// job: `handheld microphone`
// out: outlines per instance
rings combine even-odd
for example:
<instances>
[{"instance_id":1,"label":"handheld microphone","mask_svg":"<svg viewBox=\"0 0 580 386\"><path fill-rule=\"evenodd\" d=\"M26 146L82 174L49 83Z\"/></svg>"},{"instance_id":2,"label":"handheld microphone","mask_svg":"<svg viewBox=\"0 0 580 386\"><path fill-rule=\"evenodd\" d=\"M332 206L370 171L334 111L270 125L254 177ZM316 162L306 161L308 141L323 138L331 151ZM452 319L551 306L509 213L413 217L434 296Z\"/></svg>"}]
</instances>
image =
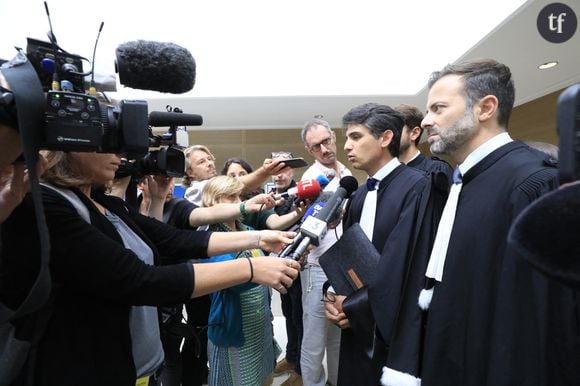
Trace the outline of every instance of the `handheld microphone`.
<instances>
[{"instance_id":1,"label":"handheld microphone","mask_svg":"<svg viewBox=\"0 0 580 386\"><path fill-rule=\"evenodd\" d=\"M196 66L194 58L187 49L172 43L162 43L151 41L140 40L121 44L117 47L115 67L122 85L132 88L178 94L190 91L195 84Z\"/></svg>"},{"instance_id":2,"label":"handheld microphone","mask_svg":"<svg viewBox=\"0 0 580 386\"><path fill-rule=\"evenodd\" d=\"M319 182L321 190L323 190L330 182L330 181L326 176L322 175L321 175L316 178L316 180ZM334 178L334 176L331 177Z\"/></svg>"},{"instance_id":3,"label":"handheld microphone","mask_svg":"<svg viewBox=\"0 0 580 386\"><path fill-rule=\"evenodd\" d=\"M353 176L345 176L340 181L340 186L332 195L317 215L306 218L300 229L301 240L298 245L292 253L291 257L296 260L304 253L310 244L319 245L320 241L326 234L329 220L338 213L345 199L350 198L351 194L358 188L358 182Z\"/></svg>"},{"instance_id":4,"label":"handheld microphone","mask_svg":"<svg viewBox=\"0 0 580 386\"><path fill-rule=\"evenodd\" d=\"M150 126L158 127L181 126L201 126L203 123L203 119L201 115L193 114L189 114L174 112L168 112L154 111L149 114L148 122Z\"/></svg>"},{"instance_id":5,"label":"handheld microphone","mask_svg":"<svg viewBox=\"0 0 580 386\"><path fill-rule=\"evenodd\" d=\"M333 192L328 191L327 193L323 191L316 199L316 201L308 207L306 211L300 220L288 229L288 231L299 232L301 226L308 217L315 216L319 213L333 195ZM334 221L336 216L334 216L330 221Z\"/></svg>"},{"instance_id":6,"label":"handheld microphone","mask_svg":"<svg viewBox=\"0 0 580 386\"><path fill-rule=\"evenodd\" d=\"M331 169L326 173L325 177L328 181L328 183L327 184L334 180L335 176L336 178L336 173L335 171Z\"/></svg>"},{"instance_id":7,"label":"handheld microphone","mask_svg":"<svg viewBox=\"0 0 580 386\"><path fill-rule=\"evenodd\" d=\"M303 199L312 199L316 198L319 194L321 189L320 184L317 179L309 179L300 181L296 185L296 187L288 189L286 192L274 195L273 197L276 201L281 198L297 197Z\"/></svg>"}]
</instances>

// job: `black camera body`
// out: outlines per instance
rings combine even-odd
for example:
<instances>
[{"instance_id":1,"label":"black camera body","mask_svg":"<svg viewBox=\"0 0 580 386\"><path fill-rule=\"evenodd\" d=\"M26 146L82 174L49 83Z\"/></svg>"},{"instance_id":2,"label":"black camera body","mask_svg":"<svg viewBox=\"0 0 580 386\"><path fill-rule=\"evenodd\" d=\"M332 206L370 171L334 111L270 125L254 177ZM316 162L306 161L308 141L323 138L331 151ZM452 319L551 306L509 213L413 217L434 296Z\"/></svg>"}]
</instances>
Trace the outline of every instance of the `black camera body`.
<instances>
[{"instance_id":1,"label":"black camera body","mask_svg":"<svg viewBox=\"0 0 580 386\"><path fill-rule=\"evenodd\" d=\"M148 124L148 107L146 101L134 101L122 100L117 106L101 105L95 97L85 94L60 91L48 91L46 97L44 141L41 146L46 149L68 151L80 151L110 153L126 153L131 157L144 155L150 146L147 132Z\"/></svg>"},{"instance_id":2,"label":"black camera body","mask_svg":"<svg viewBox=\"0 0 580 386\"><path fill-rule=\"evenodd\" d=\"M87 73L83 73L83 62L89 60L64 50L58 45L51 28L49 35L50 43L29 38L26 54L20 48L15 59L1 65L1 69L12 90L0 88L0 122L16 128L20 126L18 120L19 112L26 111L35 123L26 125L29 137L34 138L34 149L122 154L130 161L120 174L139 176L149 174L162 174L181 178L185 170L185 157L180 147L176 146L176 131L178 126L201 125L203 121L200 115L184 114L180 109L149 113L147 101L123 100L115 106L99 102L92 80L89 94L85 92L85 76L94 75L94 67ZM117 60L120 67L130 72L131 83L126 83L131 87L138 85L165 92L181 92L185 83L190 90L195 80L195 62L189 51L170 43L139 41L135 43L128 42L117 48ZM170 128L168 133L161 136L154 136L149 126L165 126ZM17 106L19 99L34 102ZM143 59L143 51L151 54ZM181 64L175 65L176 57ZM175 84L168 82L167 75ZM155 68L155 72L147 71L151 68Z\"/></svg>"},{"instance_id":3,"label":"black camera body","mask_svg":"<svg viewBox=\"0 0 580 386\"><path fill-rule=\"evenodd\" d=\"M163 147L158 150L153 150L149 152L143 157L136 160L123 160L116 173L116 178L121 178L131 176L139 179L147 175L162 175L179 178L184 176L185 168L185 157L184 152L179 148L172 145L167 147Z\"/></svg>"},{"instance_id":4,"label":"black camera body","mask_svg":"<svg viewBox=\"0 0 580 386\"><path fill-rule=\"evenodd\" d=\"M580 83L569 87L558 97L557 118L557 128L560 139L559 146L559 173L560 183L565 183L575 181L580 179Z\"/></svg>"},{"instance_id":5,"label":"black camera body","mask_svg":"<svg viewBox=\"0 0 580 386\"><path fill-rule=\"evenodd\" d=\"M123 100L116 106L101 104L96 97L85 93L83 66L81 56L69 53L50 43L28 38L26 56L34 68L46 95L46 104L44 116L44 139L40 147L51 150L99 152L104 153L126 153L130 158L142 156L147 153L149 142L147 133L148 123L148 107L146 101L129 101ZM62 82L57 86L64 91L53 90L56 80Z\"/></svg>"},{"instance_id":6,"label":"black camera body","mask_svg":"<svg viewBox=\"0 0 580 386\"><path fill-rule=\"evenodd\" d=\"M17 118L17 111L24 106L17 106L19 100L34 100L35 104L30 109L38 113L38 122L42 127L33 127L28 135L34 135L39 149L70 151L79 151L109 153L125 153L131 158L143 157L149 150L148 119L148 107L146 101L122 101L115 106L100 103L97 97L80 92L50 90L51 86L46 79L41 83L44 73L39 73L32 60L38 60L37 55L26 56L21 49L14 59L2 65L1 70L12 90L2 89L2 97L0 101L0 121L18 129L20 125Z\"/></svg>"}]
</instances>

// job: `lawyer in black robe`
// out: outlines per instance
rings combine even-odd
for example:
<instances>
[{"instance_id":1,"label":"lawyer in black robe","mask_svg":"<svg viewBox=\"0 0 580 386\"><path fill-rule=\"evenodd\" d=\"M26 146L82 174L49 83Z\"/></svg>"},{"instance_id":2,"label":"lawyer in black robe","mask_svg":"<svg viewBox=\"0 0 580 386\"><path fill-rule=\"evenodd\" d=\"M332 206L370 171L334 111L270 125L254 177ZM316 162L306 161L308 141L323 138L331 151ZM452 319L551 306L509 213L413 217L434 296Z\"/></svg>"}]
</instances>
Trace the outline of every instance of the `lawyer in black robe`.
<instances>
[{"instance_id":1,"label":"lawyer in black robe","mask_svg":"<svg viewBox=\"0 0 580 386\"><path fill-rule=\"evenodd\" d=\"M533 270L507 243L508 230L515 217L529 204L541 195L557 186L557 170L544 155L517 141L502 146L488 155L465 174L447 254L442 282L435 285L433 297L430 305L425 340L422 374L422 386L475 385L545 385L578 384L578 350L579 345L578 312L575 292L552 281Z\"/></svg>"},{"instance_id":2,"label":"lawyer in black robe","mask_svg":"<svg viewBox=\"0 0 580 386\"><path fill-rule=\"evenodd\" d=\"M377 195L377 206L372 243L381 254L374 278L368 288L364 287L347 297L343 304L343 308L349 320L351 328L343 330L342 335L338 381L338 385L378 385L382 367L386 361L392 326L397 315L404 285L408 281L422 280L428 257L428 250L419 250L431 246L435 231L431 226L430 217L441 215L434 212L434 207L442 207L442 204L432 205L436 201L444 201L446 193L433 189L432 180L425 172L400 164L379 183ZM351 199L342 225L346 231L353 223L359 223L365 198L368 191L366 185L361 185ZM408 269L413 266L413 271Z\"/></svg>"},{"instance_id":3,"label":"lawyer in black robe","mask_svg":"<svg viewBox=\"0 0 580 386\"><path fill-rule=\"evenodd\" d=\"M443 173L443 177L447 177L448 184L451 184L453 170L450 165L446 162L436 157L428 157L421 153L419 155L407 163L407 166L411 167L431 173Z\"/></svg>"}]
</instances>

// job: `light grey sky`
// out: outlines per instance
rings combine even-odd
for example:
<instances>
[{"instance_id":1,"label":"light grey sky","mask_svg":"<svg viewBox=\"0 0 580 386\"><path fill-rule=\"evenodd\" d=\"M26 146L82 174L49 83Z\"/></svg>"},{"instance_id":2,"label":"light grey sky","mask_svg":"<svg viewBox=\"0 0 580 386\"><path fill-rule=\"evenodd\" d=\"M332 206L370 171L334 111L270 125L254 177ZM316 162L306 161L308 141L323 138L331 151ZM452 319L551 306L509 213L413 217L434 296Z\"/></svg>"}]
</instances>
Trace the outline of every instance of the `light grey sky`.
<instances>
[{"instance_id":1,"label":"light grey sky","mask_svg":"<svg viewBox=\"0 0 580 386\"><path fill-rule=\"evenodd\" d=\"M95 63L98 73L114 74L115 49L120 43L140 39L174 43L189 49L197 62L197 80L194 89L186 95L192 97L249 96L414 94L422 87L431 71L457 59L523 4L527 0L439 0L435 1L419 0L392 1L384 0L298 0L290 1L268 0L233 0L189 1L167 0L154 3L130 0L101 0L97 2L62 0L49 0L48 4L55 34L61 47L70 52L91 58L94 44L100 22L104 22ZM25 48L27 36L45 41L49 26L42 0L0 0L0 34L0 58L8 59L14 56L14 46ZM121 97L132 97L133 91L119 87Z\"/></svg>"}]
</instances>

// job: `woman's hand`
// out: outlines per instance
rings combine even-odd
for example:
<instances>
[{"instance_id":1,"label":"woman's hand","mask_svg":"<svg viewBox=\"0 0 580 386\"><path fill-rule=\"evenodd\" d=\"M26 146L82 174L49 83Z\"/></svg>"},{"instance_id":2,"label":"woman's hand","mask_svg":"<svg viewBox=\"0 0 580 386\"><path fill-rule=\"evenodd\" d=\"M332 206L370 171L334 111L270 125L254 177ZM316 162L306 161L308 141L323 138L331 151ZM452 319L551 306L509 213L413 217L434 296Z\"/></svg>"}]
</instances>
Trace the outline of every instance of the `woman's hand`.
<instances>
[{"instance_id":1,"label":"woman's hand","mask_svg":"<svg viewBox=\"0 0 580 386\"><path fill-rule=\"evenodd\" d=\"M305 200L299 200L298 204L296 205L295 212L298 218L302 218L308 209L311 204L311 200L307 199Z\"/></svg>"},{"instance_id":2,"label":"woman's hand","mask_svg":"<svg viewBox=\"0 0 580 386\"><path fill-rule=\"evenodd\" d=\"M146 186L148 187L148 193L152 201L154 200L165 201L172 187L173 178L167 176L161 175L157 175L153 176L149 175L145 177L147 182Z\"/></svg>"},{"instance_id":3,"label":"woman's hand","mask_svg":"<svg viewBox=\"0 0 580 386\"><path fill-rule=\"evenodd\" d=\"M296 232L285 231L267 230L257 231L259 237L257 245L259 248L269 252L280 252L286 245L291 243L293 238L296 236Z\"/></svg>"},{"instance_id":4,"label":"woman's hand","mask_svg":"<svg viewBox=\"0 0 580 386\"><path fill-rule=\"evenodd\" d=\"M287 293L287 290L292 284L298 275L300 267L299 263L291 259L282 258L270 256L261 256L252 258L253 268L253 282L269 286L283 294Z\"/></svg>"},{"instance_id":5,"label":"woman's hand","mask_svg":"<svg viewBox=\"0 0 580 386\"><path fill-rule=\"evenodd\" d=\"M252 213L257 212L261 210L266 210L274 208L276 206L276 202L273 198L272 194L262 193L264 194L259 194L249 199L245 203L245 207L248 212Z\"/></svg>"},{"instance_id":6,"label":"woman's hand","mask_svg":"<svg viewBox=\"0 0 580 386\"><path fill-rule=\"evenodd\" d=\"M287 167L281 158L274 159L266 158L263 163L261 167L262 172L268 175L269 176L273 176L280 173L283 170Z\"/></svg>"}]
</instances>

